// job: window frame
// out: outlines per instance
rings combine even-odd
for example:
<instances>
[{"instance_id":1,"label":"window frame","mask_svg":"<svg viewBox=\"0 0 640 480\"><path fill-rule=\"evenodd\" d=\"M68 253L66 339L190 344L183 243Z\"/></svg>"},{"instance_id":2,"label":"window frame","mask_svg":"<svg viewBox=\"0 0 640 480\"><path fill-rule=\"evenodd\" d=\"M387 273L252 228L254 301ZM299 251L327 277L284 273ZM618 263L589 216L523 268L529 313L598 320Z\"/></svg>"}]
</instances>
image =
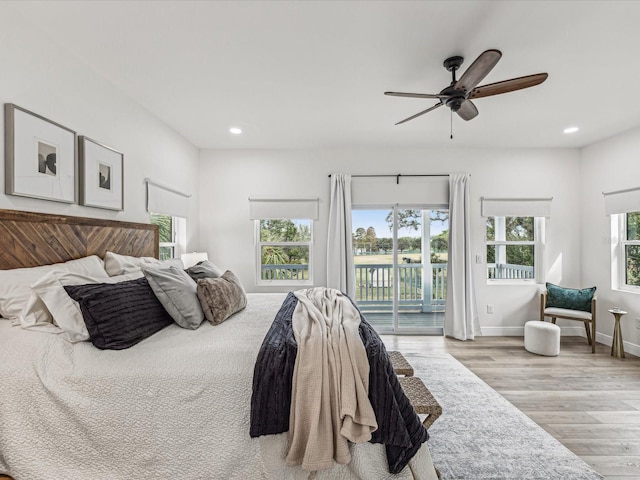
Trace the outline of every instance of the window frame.
<instances>
[{"instance_id":1,"label":"window frame","mask_svg":"<svg viewBox=\"0 0 640 480\"><path fill-rule=\"evenodd\" d=\"M484 224L485 252L485 278L488 285L524 285L544 283L544 249L545 227L545 217L530 216L522 215L506 215L504 216L489 216L485 218L494 218L494 240L487 240L486 229L486 220ZM534 273L533 278L489 278L488 271L487 247L492 245L495 246L496 254L499 246L518 245L532 245L534 250L533 260L533 264ZM506 239L506 218L515 216L520 217L529 217L533 218L534 240L519 241L495 239L501 237ZM502 230L502 235L498 235L498 231L499 225Z\"/></svg>"},{"instance_id":2,"label":"window frame","mask_svg":"<svg viewBox=\"0 0 640 480\"><path fill-rule=\"evenodd\" d=\"M256 286L313 286L313 260L314 240L313 229L314 220L310 218L292 219L285 218L273 219L263 218L254 220L254 242L255 246L256 276L255 275ZM262 278L262 247L267 246L279 246L284 247L307 246L309 253L307 271L308 278L299 280L294 279L276 280L268 280ZM284 242L260 241L260 222L264 220L286 220L309 221L309 241Z\"/></svg>"},{"instance_id":3,"label":"window frame","mask_svg":"<svg viewBox=\"0 0 640 480\"><path fill-rule=\"evenodd\" d=\"M640 212L626 212L617 214L611 215L612 225L612 237L614 241L612 243L612 289L636 294L640 294L640 286L630 285L626 283L627 278L626 259L626 246L640 246L640 240L627 240L627 215L630 213L640 213Z\"/></svg>"},{"instance_id":4,"label":"window frame","mask_svg":"<svg viewBox=\"0 0 640 480\"><path fill-rule=\"evenodd\" d=\"M160 249L165 248L171 248L171 256L166 258L169 259L179 258L181 253L180 231L185 227L180 225L180 223L185 220L183 218L159 213L150 213L150 221L153 225L153 216L161 216L171 218L171 235L172 241L166 242L159 241L159 258L160 256Z\"/></svg>"}]
</instances>

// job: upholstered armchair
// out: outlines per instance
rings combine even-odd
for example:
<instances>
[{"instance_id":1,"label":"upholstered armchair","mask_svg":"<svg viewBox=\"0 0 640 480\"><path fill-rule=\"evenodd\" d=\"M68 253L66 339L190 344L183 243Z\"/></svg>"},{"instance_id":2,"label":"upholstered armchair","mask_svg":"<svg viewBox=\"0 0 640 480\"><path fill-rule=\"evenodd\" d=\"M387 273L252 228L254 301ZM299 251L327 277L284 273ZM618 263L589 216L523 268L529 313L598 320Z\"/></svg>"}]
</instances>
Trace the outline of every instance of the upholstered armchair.
<instances>
[{"instance_id":1,"label":"upholstered armchair","mask_svg":"<svg viewBox=\"0 0 640 480\"><path fill-rule=\"evenodd\" d=\"M592 347L592 353L595 353L596 315L596 298L595 293L596 287L581 289L570 289L547 283L546 288L541 294L540 303L540 320L544 321L546 317L550 317L553 324L555 324L558 318L583 322L585 327L588 342Z\"/></svg>"}]
</instances>

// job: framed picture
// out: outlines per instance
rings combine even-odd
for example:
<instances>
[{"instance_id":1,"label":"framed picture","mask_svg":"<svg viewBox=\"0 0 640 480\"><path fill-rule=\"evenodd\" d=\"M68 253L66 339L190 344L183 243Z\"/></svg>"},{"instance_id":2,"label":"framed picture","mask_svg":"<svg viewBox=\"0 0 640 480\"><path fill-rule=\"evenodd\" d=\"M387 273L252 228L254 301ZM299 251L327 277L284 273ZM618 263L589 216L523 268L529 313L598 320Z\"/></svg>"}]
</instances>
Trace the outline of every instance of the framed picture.
<instances>
[{"instance_id":1,"label":"framed picture","mask_svg":"<svg viewBox=\"0 0 640 480\"><path fill-rule=\"evenodd\" d=\"M124 155L117 151L85 136L79 136L80 205L116 210L124 210L123 182L123 167Z\"/></svg>"},{"instance_id":2,"label":"framed picture","mask_svg":"<svg viewBox=\"0 0 640 480\"><path fill-rule=\"evenodd\" d=\"M5 194L72 203L76 202L77 169L76 132L39 115L12 104L5 104Z\"/></svg>"}]
</instances>

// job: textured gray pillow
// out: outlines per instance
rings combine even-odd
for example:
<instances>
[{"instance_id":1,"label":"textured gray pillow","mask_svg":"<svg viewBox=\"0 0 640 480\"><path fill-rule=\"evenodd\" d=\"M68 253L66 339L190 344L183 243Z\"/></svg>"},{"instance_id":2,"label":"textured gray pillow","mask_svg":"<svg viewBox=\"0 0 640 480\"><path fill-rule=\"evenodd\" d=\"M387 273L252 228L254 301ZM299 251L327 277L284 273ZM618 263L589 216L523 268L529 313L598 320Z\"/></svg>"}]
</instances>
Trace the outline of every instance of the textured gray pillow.
<instances>
[{"instance_id":1,"label":"textured gray pillow","mask_svg":"<svg viewBox=\"0 0 640 480\"><path fill-rule=\"evenodd\" d=\"M199 262L195 265L185 270L188 275L196 282L200 279L207 278L218 278L222 276L224 272L218 267L208 260Z\"/></svg>"},{"instance_id":2,"label":"textured gray pillow","mask_svg":"<svg viewBox=\"0 0 640 480\"><path fill-rule=\"evenodd\" d=\"M196 286L190 276L183 270L175 266L171 266L167 268L151 267L143 267L143 272L157 298L178 325L184 328L191 329L197 329L204 319L204 314L197 297L196 292Z\"/></svg>"},{"instance_id":3,"label":"textured gray pillow","mask_svg":"<svg viewBox=\"0 0 640 480\"><path fill-rule=\"evenodd\" d=\"M197 295L207 320L214 325L218 325L235 313L245 308L247 304L247 299L243 286L237 277L231 271L227 271L219 278L211 278L199 279L197 285Z\"/></svg>"}]
</instances>

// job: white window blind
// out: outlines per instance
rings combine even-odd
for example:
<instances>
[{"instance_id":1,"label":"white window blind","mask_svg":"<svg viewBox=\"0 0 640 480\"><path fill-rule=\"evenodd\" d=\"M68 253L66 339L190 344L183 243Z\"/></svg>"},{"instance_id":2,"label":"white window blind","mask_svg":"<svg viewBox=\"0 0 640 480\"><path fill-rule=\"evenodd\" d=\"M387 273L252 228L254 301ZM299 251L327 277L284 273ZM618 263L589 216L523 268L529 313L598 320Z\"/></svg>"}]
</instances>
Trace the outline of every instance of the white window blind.
<instances>
[{"instance_id":1,"label":"white window blind","mask_svg":"<svg viewBox=\"0 0 640 480\"><path fill-rule=\"evenodd\" d=\"M487 217L550 217L552 198L488 198L482 197L482 216Z\"/></svg>"},{"instance_id":2,"label":"white window blind","mask_svg":"<svg viewBox=\"0 0 640 480\"><path fill-rule=\"evenodd\" d=\"M361 177L353 176L351 185L352 193L352 205L359 206L406 205L410 206L425 205L446 207L449 202L449 179L447 175L430 177L418 177L400 176L397 184L397 176L373 177Z\"/></svg>"},{"instance_id":3,"label":"white window blind","mask_svg":"<svg viewBox=\"0 0 640 480\"><path fill-rule=\"evenodd\" d=\"M178 191L158 184L148 179L145 179L147 187L147 212L161 214L178 217L188 218L189 204L189 199L191 195L183 193Z\"/></svg>"},{"instance_id":4,"label":"white window blind","mask_svg":"<svg viewBox=\"0 0 640 480\"><path fill-rule=\"evenodd\" d=\"M305 219L318 220L319 214L319 198L257 198L253 197L249 198L250 216L250 220L273 219Z\"/></svg>"},{"instance_id":5,"label":"white window blind","mask_svg":"<svg viewBox=\"0 0 640 480\"><path fill-rule=\"evenodd\" d=\"M634 212L640 211L640 187L636 187L612 192L603 193L605 202L605 211L606 215Z\"/></svg>"}]
</instances>

